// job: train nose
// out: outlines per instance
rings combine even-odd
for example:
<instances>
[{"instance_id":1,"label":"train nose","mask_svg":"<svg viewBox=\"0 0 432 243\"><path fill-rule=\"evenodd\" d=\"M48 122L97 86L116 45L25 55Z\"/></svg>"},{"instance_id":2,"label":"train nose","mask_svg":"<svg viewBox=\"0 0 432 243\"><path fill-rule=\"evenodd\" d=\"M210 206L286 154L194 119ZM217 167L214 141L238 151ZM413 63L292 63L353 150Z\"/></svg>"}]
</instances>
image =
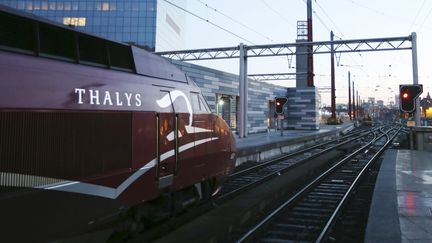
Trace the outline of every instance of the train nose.
<instances>
[{"instance_id":1,"label":"train nose","mask_svg":"<svg viewBox=\"0 0 432 243\"><path fill-rule=\"evenodd\" d=\"M236 150L236 142L235 137L232 131L231 130L230 126L226 123L224 119L220 117L217 118L219 119L223 127L223 130L227 131L225 132L223 137L225 141L227 147L226 148L228 152L229 150L229 158L231 162L231 164L235 164L237 148Z\"/></svg>"}]
</instances>

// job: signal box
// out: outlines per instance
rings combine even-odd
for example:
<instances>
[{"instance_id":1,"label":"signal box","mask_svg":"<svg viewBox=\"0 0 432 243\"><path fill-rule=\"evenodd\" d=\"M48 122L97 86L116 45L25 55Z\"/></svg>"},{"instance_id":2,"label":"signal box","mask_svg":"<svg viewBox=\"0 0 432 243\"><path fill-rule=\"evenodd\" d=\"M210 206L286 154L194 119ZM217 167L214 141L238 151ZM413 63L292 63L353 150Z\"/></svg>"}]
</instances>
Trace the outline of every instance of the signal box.
<instances>
[{"instance_id":1,"label":"signal box","mask_svg":"<svg viewBox=\"0 0 432 243\"><path fill-rule=\"evenodd\" d=\"M287 101L287 98L285 97L275 97L275 110L276 114L283 114L283 108Z\"/></svg>"},{"instance_id":2,"label":"signal box","mask_svg":"<svg viewBox=\"0 0 432 243\"><path fill-rule=\"evenodd\" d=\"M416 85L400 85L400 98L399 96L400 102L400 109L402 112L411 113L415 111L416 107L416 100L422 92L423 90L422 85L418 84Z\"/></svg>"}]
</instances>

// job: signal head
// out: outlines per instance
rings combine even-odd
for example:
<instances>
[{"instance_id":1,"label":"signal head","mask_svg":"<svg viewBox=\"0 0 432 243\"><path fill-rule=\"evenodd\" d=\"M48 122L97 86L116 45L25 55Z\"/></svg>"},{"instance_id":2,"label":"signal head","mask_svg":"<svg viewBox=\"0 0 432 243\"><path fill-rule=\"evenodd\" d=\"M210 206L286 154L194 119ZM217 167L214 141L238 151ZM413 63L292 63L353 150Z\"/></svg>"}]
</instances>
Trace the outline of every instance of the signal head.
<instances>
[{"instance_id":1,"label":"signal head","mask_svg":"<svg viewBox=\"0 0 432 243\"><path fill-rule=\"evenodd\" d=\"M400 108L402 112L405 112L410 113L416 110L416 100L418 96L422 93L422 85L400 85Z\"/></svg>"},{"instance_id":2,"label":"signal head","mask_svg":"<svg viewBox=\"0 0 432 243\"><path fill-rule=\"evenodd\" d=\"M283 112L283 107L287 101L287 98L285 97L275 97L275 110L276 114L282 114Z\"/></svg>"}]
</instances>

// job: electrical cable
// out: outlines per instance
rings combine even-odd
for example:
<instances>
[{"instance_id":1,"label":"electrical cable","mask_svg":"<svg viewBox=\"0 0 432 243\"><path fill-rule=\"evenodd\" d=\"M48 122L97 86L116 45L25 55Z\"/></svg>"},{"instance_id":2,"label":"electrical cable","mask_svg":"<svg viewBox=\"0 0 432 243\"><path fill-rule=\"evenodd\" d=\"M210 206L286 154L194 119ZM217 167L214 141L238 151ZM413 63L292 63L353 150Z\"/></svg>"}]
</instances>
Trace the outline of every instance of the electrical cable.
<instances>
[{"instance_id":1,"label":"electrical cable","mask_svg":"<svg viewBox=\"0 0 432 243\"><path fill-rule=\"evenodd\" d=\"M422 4L418 10L414 19L412 22L411 26L410 26L408 31L411 31L413 26L414 26L415 22L417 19L420 13L423 8L424 4L425 4L426 0L423 0Z\"/></svg>"},{"instance_id":2,"label":"electrical cable","mask_svg":"<svg viewBox=\"0 0 432 243\"><path fill-rule=\"evenodd\" d=\"M336 24L332 19L326 12L322 6L317 2L315 2L317 6L321 9L324 14L331 22L335 28L341 35L343 37L344 37L343 33L340 30Z\"/></svg>"},{"instance_id":3,"label":"electrical cable","mask_svg":"<svg viewBox=\"0 0 432 243\"><path fill-rule=\"evenodd\" d=\"M225 17L234 22L251 31L272 42L276 42L275 41L261 33L260 33L254 29L244 24L237 20L222 12L204 2L200 0L196 0L208 8Z\"/></svg>"},{"instance_id":4,"label":"electrical cable","mask_svg":"<svg viewBox=\"0 0 432 243\"><path fill-rule=\"evenodd\" d=\"M261 0L262 3L273 12L277 14L275 15L277 15L283 20L290 25L290 26L296 29L295 25L294 27L292 26L294 25L281 14L276 10L273 8L263 0Z\"/></svg>"},{"instance_id":5,"label":"electrical cable","mask_svg":"<svg viewBox=\"0 0 432 243\"><path fill-rule=\"evenodd\" d=\"M167 0L164 0L164 1L173 6L195 17L212 25L234 36L240 39L250 43L256 45L256 44L236 34L229 30L214 23L209 20L202 17L194 13L171 2Z\"/></svg>"}]
</instances>

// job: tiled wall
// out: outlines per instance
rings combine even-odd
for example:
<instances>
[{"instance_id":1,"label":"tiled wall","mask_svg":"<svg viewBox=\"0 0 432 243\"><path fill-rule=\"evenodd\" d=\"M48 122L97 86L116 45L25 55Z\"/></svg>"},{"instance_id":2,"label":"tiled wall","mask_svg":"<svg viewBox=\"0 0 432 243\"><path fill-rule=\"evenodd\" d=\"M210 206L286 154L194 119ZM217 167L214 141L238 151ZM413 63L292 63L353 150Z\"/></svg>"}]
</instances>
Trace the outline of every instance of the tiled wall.
<instances>
[{"instance_id":1,"label":"tiled wall","mask_svg":"<svg viewBox=\"0 0 432 243\"><path fill-rule=\"evenodd\" d=\"M193 79L200 88L211 109L215 112L216 98L216 94L223 94L235 96L239 96L239 77L236 75L184 62L174 61L172 62L186 73L189 77ZM287 88L256 81L249 80L249 89L248 98L249 102L248 107L248 128L249 133L266 132L267 130L268 104L269 100L273 100L277 96L286 96Z\"/></svg>"},{"instance_id":2,"label":"tiled wall","mask_svg":"<svg viewBox=\"0 0 432 243\"><path fill-rule=\"evenodd\" d=\"M288 103L286 112L287 127L288 129L309 130L319 130L319 115L317 110L318 102L317 91L315 87L309 87L311 88L304 87L306 88L288 88Z\"/></svg>"}]
</instances>

